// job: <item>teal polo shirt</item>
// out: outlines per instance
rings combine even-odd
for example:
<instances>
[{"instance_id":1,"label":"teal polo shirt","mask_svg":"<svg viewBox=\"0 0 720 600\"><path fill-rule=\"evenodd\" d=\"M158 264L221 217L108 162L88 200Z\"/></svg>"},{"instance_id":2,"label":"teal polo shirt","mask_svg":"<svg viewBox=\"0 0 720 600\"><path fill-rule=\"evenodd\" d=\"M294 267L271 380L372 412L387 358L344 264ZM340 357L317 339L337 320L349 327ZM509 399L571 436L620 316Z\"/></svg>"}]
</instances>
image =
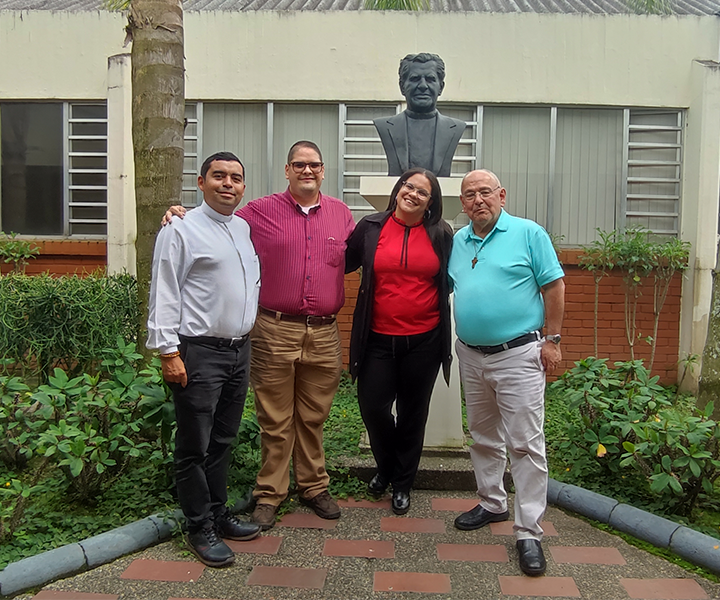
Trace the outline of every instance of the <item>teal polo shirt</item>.
<instances>
[{"instance_id":1,"label":"teal polo shirt","mask_svg":"<svg viewBox=\"0 0 720 600\"><path fill-rule=\"evenodd\" d=\"M545 314L541 287L565 276L547 232L534 221L512 216L503 210L491 232L483 239L474 234L472 223L455 233L447 274L454 292L454 312L457 336L468 345L498 345L544 326ZM474 257L478 262L472 268Z\"/></svg>"}]
</instances>

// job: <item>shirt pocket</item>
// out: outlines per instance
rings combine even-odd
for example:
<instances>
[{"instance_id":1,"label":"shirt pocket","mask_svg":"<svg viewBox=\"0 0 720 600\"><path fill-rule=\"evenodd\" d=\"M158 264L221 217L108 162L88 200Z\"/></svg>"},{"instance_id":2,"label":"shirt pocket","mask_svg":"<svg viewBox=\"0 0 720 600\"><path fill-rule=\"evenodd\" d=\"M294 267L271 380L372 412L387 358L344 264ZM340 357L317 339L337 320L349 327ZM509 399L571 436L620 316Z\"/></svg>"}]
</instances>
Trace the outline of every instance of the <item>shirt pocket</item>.
<instances>
[{"instance_id":1,"label":"shirt pocket","mask_svg":"<svg viewBox=\"0 0 720 600\"><path fill-rule=\"evenodd\" d=\"M326 263L332 267L338 267L344 264L345 258L346 245L345 241L340 241L330 237L326 242Z\"/></svg>"}]
</instances>

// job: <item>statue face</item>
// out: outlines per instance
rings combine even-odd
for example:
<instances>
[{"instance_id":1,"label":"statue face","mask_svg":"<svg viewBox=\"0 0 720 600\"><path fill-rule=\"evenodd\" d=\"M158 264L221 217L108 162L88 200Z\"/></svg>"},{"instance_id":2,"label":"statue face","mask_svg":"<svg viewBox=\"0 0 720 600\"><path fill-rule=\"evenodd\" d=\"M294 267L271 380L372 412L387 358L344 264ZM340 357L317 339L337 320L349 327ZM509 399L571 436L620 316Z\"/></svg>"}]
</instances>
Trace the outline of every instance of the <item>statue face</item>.
<instances>
[{"instance_id":1,"label":"statue face","mask_svg":"<svg viewBox=\"0 0 720 600\"><path fill-rule=\"evenodd\" d=\"M435 110L437 100L443 89L444 84L441 84L436 71L436 66L434 61L422 63L412 63L410 67L401 89L402 94L405 96L409 109L414 112L423 113L431 112Z\"/></svg>"}]
</instances>

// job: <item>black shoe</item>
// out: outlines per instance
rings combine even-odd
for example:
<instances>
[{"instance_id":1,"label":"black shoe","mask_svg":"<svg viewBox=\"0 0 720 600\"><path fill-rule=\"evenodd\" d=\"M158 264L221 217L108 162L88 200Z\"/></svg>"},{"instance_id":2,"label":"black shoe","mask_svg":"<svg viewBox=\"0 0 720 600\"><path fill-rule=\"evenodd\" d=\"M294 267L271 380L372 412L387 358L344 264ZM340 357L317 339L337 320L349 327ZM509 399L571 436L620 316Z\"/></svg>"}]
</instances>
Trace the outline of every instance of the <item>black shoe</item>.
<instances>
[{"instance_id":1,"label":"black shoe","mask_svg":"<svg viewBox=\"0 0 720 600\"><path fill-rule=\"evenodd\" d=\"M462 514L455 519L454 524L457 529L464 530L473 530L481 528L490 523L507 521L509 517L509 510L502 513L493 513L482 508L479 504L469 511Z\"/></svg>"},{"instance_id":2,"label":"black shoe","mask_svg":"<svg viewBox=\"0 0 720 600\"><path fill-rule=\"evenodd\" d=\"M392 497L392 511L397 515L402 515L406 514L409 510L410 506L410 496L408 492L398 491L394 491Z\"/></svg>"},{"instance_id":3,"label":"black shoe","mask_svg":"<svg viewBox=\"0 0 720 600\"><path fill-rule=\"evenodd\" d=\"M374 496L382 496L386 492L388 485L380 476L379 474L376 474L367 485L367 489L368 493Z\"/></svg>"},{"instance_id":4,"label":"black shoe","mask_svg":"<svg viewBox=\"0 0 720 600\"><path fill-rule=\"evenodd\" d=\"M258 524L241 521L231 514L226 514L214 520L217 531L221 538L229 539L239 541L248 541L254 539L260 534L262 527Z\"/></svg>"},{"instance_id":5,"label":"black shoe","mask_svg":"<svg viewBox=\"0 0 720 600\"><path fill-rule=\"evenodd\" d=\"M187 543L190 549L198 558L203 563L212 567L220 567L229 565L234 562L235 556L233 552L218 536L213 526L188 535L187 538Z\"/></svg>"},{"instance_id":6,"label":"black shoe","mask_svg":"<svg viewBox=\"0 0 720 600\"><path fill-rule=\"evenodd\" d=\"M533 539L524 539L516 541L516 546L518 551L520 567L523 573L529 576L539 576L544 574L546 570L546 562L540 541Z\"/></svg>"}]
</instances>

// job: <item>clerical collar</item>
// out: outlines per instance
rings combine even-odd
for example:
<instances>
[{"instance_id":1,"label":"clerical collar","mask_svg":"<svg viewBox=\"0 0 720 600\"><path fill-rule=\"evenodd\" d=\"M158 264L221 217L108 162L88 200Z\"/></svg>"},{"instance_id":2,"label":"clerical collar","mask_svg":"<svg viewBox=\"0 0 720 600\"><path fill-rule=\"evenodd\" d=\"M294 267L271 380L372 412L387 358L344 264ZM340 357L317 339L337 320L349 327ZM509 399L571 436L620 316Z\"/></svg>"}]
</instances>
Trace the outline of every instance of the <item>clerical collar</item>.
<instances>
[{"instance_id":1,"label":"clerical collar","mask_svg":"<svg viewBox=\"0 0 720 600\"><path fill-rule=\"evenodd\" d=\"M212 208L203 200L202 204L199 207L201 211L212 219L219 222L226 223L232 221L234 215L225 215L218 212Z\"/></svg>"},{"instance_id":2,"label":"clerical collar","mask_svg":"<svg viewBox=\"0 0 720 600\"><path fill-rule=\"evenodd\" d=\"M438 114L437 110L433 110L432 112L428 113L420 113L414 112L409 109L406 109L406 114L408 118L420 120L425 119L434 119Z\"/></svg>"}]
</instances>

